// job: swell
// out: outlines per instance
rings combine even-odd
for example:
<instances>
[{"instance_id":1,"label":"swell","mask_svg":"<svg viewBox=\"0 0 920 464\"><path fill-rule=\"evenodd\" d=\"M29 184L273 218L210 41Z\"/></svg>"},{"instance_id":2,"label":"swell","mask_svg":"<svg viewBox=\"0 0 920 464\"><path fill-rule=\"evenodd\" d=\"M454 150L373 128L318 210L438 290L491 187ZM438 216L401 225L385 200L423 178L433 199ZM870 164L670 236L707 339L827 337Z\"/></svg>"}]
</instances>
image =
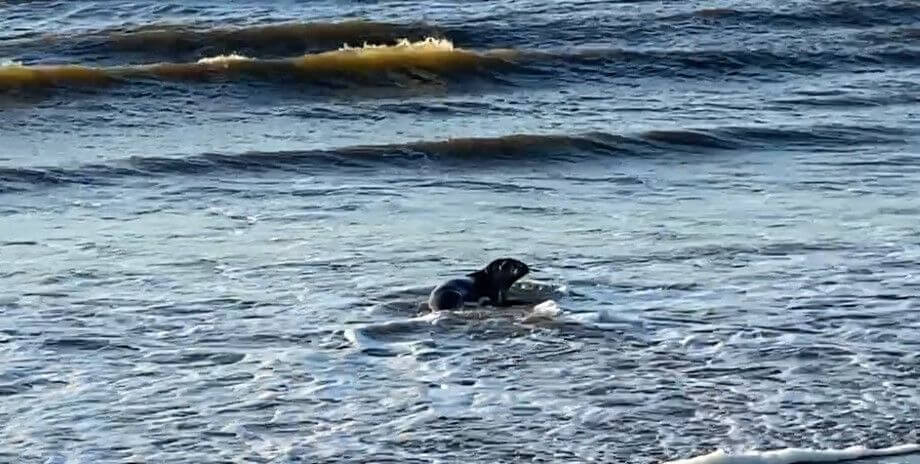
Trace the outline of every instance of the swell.
<instances>
[{"instance_id":1,"label":"swell","mask_svg":"<svg viewBox=\"0 0 920 464\"><path fill-rule=\"evenodd\" d=\"M279 59L260 59L237 54L215 56L188 63L164 63L102 67L75 65L34 65L11 63L0 65L0 89L13 89L134 83L151 79L162 81L219 82L244 80L303 83L336 87L375 86L404 86L416 83L434 84L461 83L474 77L504 83L517 76L538 76L543 85L566 81L583 81L592 77L614 79L659 77L713 79L736 78L770 80L783 73L808 74L827 69L854 70L883 66L888 69L914 65L920 58L920 49L907 46L832 50L720 50L697 50L675 49L650 50L606 49L563 51L540 51L507 49L473 50L456 47L450 40L430 38L419 41L402 40L393 45L367 45Z\"/></svg>"},{"instance_id":2,"label":"swell","mask_svg":"<svg viewBox=\"0 0 920 464\"><path fill-rule=\"evenodd\" d=\"M716 151L745 150L768 148L817 146L821 147L892 144L901 142L909 135L896 129L877 127L814 126L802 128L734 127L693 130L658 130L629 135L619 135L597 132L574 135L515 135L493 138L463 138L440 141L425 141L403 144L358 146L327 150L252 152L237 154L206 153L184 157L134 157L105 164L85 164L73 168L57 167L29 168L0 168L0 193L23 191L39 186L62 185L116 185L119 179L196 175L219 172L236 172L255 173L273 171L285 171L302 173L359 168L373 170L382 167L413 167L424 161L439 161L474 165L480 169L485 162L516 164L526 160L541 163L556 161L577 162L595 157L624 156L640 157L688 154Z\"/></svg>"}]
</instances>

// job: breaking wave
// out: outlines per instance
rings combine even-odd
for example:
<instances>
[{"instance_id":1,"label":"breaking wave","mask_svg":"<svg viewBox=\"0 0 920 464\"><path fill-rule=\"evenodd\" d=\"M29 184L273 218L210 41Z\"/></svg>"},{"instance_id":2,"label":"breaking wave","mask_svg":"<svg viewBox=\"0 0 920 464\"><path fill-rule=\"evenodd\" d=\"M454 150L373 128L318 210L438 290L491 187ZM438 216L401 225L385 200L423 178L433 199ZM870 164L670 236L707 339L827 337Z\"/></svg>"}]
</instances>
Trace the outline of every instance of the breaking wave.
<instances>
[{"instance_id":1,"label":"breaking wave","mask_svg":"<svg viewBox=\"0 0 920 464\"><path fill-rule=\"evenodd\" d=\"M333 50L285 58L263 58L237 52L216 54L193 62L164 62L148 64L101 66L70 64L53 65L12 63L0 65L0 89L39 88L72 85L102 85L147 79L193 81L223 81L243 79L352 86L405 86L417 82L441 84L452 81L461 82L474 75L506 83L516 75L537 75L545 83L583 80L593 77L613 79L622 78L677 77L762 78L763 71L804 74L827 68L861 67L885 63L892 67L912 65L918 58L918 51L905 46L872 48L856 52L844 50L701 49L697 50L673 49L606 49L544 50L493 49L477 50L455 46L453 41L443 38L427 37L416 42L404 37L390 44L365 43L361 46L345 45Z\"/></svg>"},{"instance_id":2,"label":"breaking wave","mask_svg":"<svg viewBox=\"0 0 920 464\"><path fill-rule=\"evenodd\" d=\"M337 50L285 59L256 59L237 54L223 55L200 59L194 63L167 63L106 67L95 67L76 65L32 65L12 64L0 67L0 88L84 84L98 85L147 78L171 80L196 80L227 79L246 76L257 79L288 78L292 77L307 81L328 78L361 78L376 73L426 71L442 75L453 72L472 71L481 66L497 66L514 56L514 52L499 50L484 52L474 52L455 48L449 40L429 38L414 43L404 39L393 45L378 45L366 44L361 47L343 46Z\"/></svg>"}]
</instances>

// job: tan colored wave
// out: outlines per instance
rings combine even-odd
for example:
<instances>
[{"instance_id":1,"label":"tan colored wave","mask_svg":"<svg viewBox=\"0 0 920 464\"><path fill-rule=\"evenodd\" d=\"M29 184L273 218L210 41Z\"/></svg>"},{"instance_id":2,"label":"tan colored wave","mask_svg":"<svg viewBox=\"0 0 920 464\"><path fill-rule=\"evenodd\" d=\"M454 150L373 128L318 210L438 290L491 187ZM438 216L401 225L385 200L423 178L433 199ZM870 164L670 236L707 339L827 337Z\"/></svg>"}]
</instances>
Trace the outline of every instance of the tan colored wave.
<instances>
[{"instance_id":1,"label":"tan colored wave","mask_svg":"<svg viewBox=\"0 0 920 464\"><path fill-rule=\"evenodd\" d=\"M481 53L455 48L450 40L429 38L423 41L411 42L402 39L397 45L391 46L365 45L359 48L354 48L347 46L335 51L303 56L292 61L297 68L305 72L316 71L326 72L339 71L357 72L390 70L406 67L431 71L442 72L460 69L470 69L478 65L497 64L499 60L513 58L515 52L498 50Z\"/></svg>"},{"instance_id":2,"label":"tan colored wave","mask_svg":"<svg viewBox=\"0 0 920 464\"><path fill-rule=\"evenodd\" d=\"M72 65L42 66L25 66L17 64L0 66L0 89L6 88L29 87L37 86L42 87L65 83L103 84L109 81L112 77L108 71L104 69Z\"/></svg>"},{"instance_id":3,"label":"tan colored wave","mask_svg":"<svg viewBox=\"0 0 920 464\"><path fill-rule=\"evenodd\" d=\"M477 52L455 48L448 39L430 39L414 42L402 40L395 45L365 45L361 47L345 46L337 50L285 59L263 60L234 54L205 58L193 63L161 63L157 64L109 67L91 67L74 65L26 66L15 64L0 66L0 88L78 84L103 84L118 80L142 78L197 80L212 78L231 78L243 75L255 77L295 77L303 79L347 75L366 75L372 73L414 70L441 74L498 65L514 58L517 53L509 50L497 50Z\"/></svg>"}]
</instances>

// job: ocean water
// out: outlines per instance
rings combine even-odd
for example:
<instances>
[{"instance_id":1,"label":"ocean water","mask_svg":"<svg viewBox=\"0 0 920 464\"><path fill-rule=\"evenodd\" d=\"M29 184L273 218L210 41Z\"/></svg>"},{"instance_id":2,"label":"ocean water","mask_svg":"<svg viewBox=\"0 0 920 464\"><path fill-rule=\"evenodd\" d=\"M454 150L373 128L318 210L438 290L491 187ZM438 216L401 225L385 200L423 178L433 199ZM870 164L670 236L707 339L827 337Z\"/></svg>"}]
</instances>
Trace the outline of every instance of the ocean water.
<instances>
[{"instance_id":1,"label":"ocean water","mask_svg":"<svg viewBox=\"0 0 920 464\"><path fill-rule=\"evenodd\" d=\"M707 462L781 463L867 457L864 451L824 452L854 447L883 448L920 443L920 4L915 1L574 1L368 2L363 1L0 1L0 462L21 463L460 463ZM443 314L418 311L432 286L504 256L520 258L536 270L514 289L534 305ZM909 446L904 456L865 459L866 464L919 462Z\"/></svg>"}]
</instances>

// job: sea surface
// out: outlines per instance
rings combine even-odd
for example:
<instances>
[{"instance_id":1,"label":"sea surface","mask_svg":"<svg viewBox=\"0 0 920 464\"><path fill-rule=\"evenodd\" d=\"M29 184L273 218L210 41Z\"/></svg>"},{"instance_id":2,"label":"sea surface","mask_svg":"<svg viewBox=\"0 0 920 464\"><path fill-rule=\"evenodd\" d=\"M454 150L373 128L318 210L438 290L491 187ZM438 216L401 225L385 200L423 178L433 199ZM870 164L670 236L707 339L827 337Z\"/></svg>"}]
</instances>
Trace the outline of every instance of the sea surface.
<instances>
[{"instance_id":1,"label":"sea surface","mask_svg":"<svg viewBox=\"0 0 920 464\"><path fill-rule=\"evenodd\" d=\"M678 1L224 1L0 1L0 463L659 463L708 455L785 449L883 448L920 442L920 3L914 0ZM475 308L446 315L419 308L434 285L506 256L523 260L535 270L514 289L533 303L506 309ZM917 455L864 462L920 462Z\"/></svg>"}]
</instances>

